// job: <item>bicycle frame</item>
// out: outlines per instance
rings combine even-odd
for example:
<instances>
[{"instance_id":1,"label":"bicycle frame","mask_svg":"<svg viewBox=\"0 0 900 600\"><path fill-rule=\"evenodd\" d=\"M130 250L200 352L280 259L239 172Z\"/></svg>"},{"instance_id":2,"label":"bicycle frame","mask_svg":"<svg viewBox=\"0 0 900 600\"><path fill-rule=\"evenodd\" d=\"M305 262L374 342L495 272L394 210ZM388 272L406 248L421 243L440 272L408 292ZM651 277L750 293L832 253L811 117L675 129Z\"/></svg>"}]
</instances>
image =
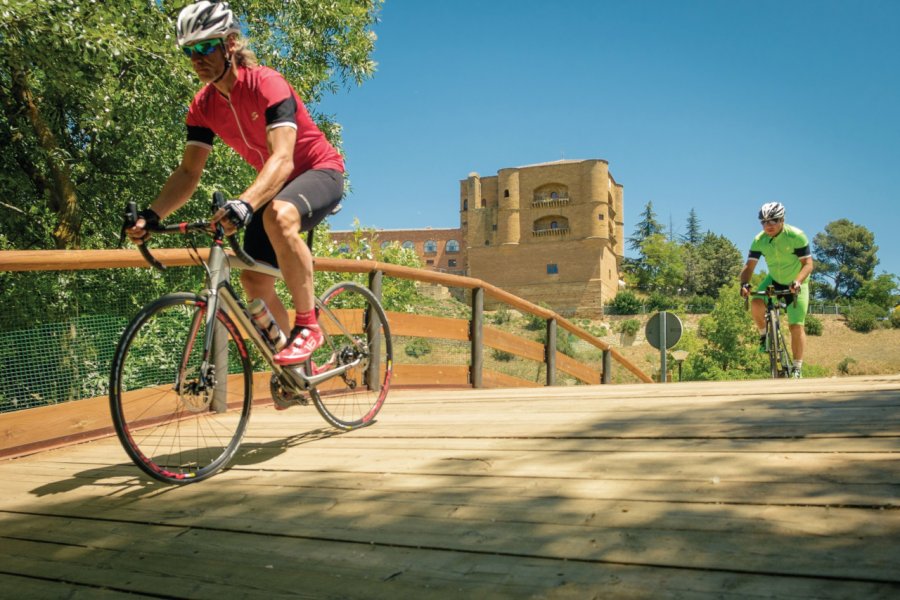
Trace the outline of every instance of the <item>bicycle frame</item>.
<instances>
[{"instance_id":1,"label":"bicycle frame","mask_svg":"<svg viewBox=\"0 0 900 600\"><path fill-rule=\"evenodd\" d=\"M273 362L274 353L258 331L245 307L230 284L230 272L233 262L237 262L240 268L281 279L281 273L279 269L257 263L250 265L238 257L230 257L220 244L213 244L208 261L205 265L207 273L207 285L200 295L206 298L207 304L206 321L205 325L207 333L203 355L202 375L204 383L208 385L215 370L215 363L208 360L214 355L214 341L217 337L211 328L218 327L215 316L221 300L225 310L244 330L277 376L282 379L286 373L288 381L299 391L306 391L357 366L361 358L317 374L307 374L301 364L295 367L284 367ZM336 315L316 297L316 308L320 311L326 313L329 319L349 338L350 333Z\"/></svg>"},{"instance_id":2,"label":"bicycle frame","mask_svg":"<svg viewBox=\"0 0 900 600\"><path fill-rule=\"evenodd\" d=\"M780 291L770 284L764 292L754 292L750 295L759 298L764 298L766 311L766 337L770 362L770 370L772 378L789 377L793 369L793 360L786 346L780 323L780 314L782 309L786 307L783 298L793 294L788 291Z\"/></svg>"}]
</instances>

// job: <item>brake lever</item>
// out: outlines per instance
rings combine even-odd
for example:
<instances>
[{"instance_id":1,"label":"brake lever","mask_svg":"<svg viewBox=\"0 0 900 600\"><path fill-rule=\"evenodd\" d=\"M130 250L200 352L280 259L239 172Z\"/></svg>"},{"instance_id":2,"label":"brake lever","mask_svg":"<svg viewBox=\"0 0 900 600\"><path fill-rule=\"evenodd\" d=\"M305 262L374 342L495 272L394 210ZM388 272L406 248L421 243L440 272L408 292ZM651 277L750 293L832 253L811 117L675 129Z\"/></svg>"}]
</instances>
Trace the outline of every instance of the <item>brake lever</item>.
<instances>
[{"instance_id":1,"label":"brake lever","mask_svg":"<svg viewBox=\"0 0 900 600\"><path fill-rule=\"evenodd\" d=\"M129 201L126 207L125 214L125 219L121 233L120 248L124 240L125 234L125 230L135 225L138 219L138 215L135 201ZM155 268L161 271L166 271L166 266L159 262L152 254L147 247L145 242L140 244L136 244L145 261Z\"/></svg>"},{"instance_id":2,"label":"brake lever","mask_svg":"<svg viewBox=\"0 0 900 600\"><path fill-rule=\"evenodd\" d=\"M237 238L237 233L225 237L237 257L243 262L251 267L256 266L256 261L248 254L244 250ZM222 191L214 191L212 198L212 208L214 213L221 209L226 204L225 195ZM223 230L217 228L217 233L221 233ZM221 228L220 223L215 226Z\"/></svg>"}]
</instances>

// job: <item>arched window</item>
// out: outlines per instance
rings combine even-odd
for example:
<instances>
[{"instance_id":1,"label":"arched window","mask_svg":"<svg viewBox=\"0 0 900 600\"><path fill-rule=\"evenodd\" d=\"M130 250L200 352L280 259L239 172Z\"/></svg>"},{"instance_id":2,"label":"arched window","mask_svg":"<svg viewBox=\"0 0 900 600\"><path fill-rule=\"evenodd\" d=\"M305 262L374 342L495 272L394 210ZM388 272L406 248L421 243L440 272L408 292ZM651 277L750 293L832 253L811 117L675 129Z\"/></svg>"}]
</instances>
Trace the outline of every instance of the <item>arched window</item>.
<instances>
[{"instance_id":1,"label":"arched window","mask_svg":"<svg viewBox=\"0 0 900 600\"><path fill-rule=\"evenodd\" d=\"M559 193L556 191L552 191L550 194L550 199L553 200L558 200L559 198Z\"/></svg>"},{"instance_id":2,"label":"arched window","mask_svg":"<svg viewBox=\"0 0 900 600\"><path fill-rule=\"evenodd\" d=\"M446 252L451 253L458 253L460 250L460 246L458 241L452 239L447 241L445 246Z\"/></svg>"},{"instance_id":3,"label":"arched window","mask_svg":"<svg viewBox=\"0 0 900 600\"><path fill-rule=\"evenodd\" d=\"M558 229L559 227L559 225L557 221L551 221L550 224L550 229Z\"/></svg>"},{"instance_id":4,"label":"arched window","mask_svg":"<svg viewBox=\"0 0 900 600\"><path fill-rule=\"evenodd\" d=\"M404 241L402 244L402 248L407 249L415 250L415 246L414 242L410 241Z\"/></svg>"},{"instance_id":5,"label":"arched window","mask_svg":"<svg viewBox=\"0 0 900 600\"><path fill-rule=\"evenodd\" d=\"M390 241L385 241L381 243L381 249L384 249L391 245L394 242Z\"/></svg>"},{"instance_id":6,"label":"arched window","mask_svg":"<svg viewBox=\"0 0 900 600\"><path fill-rule=\"evenodd\" d=\"M467 199L464 199L463 202L463 211L467 211L468 209L468 203Z\"/></svg>"},{"instance_id":7,"label":"arched window","mask_svg":"<svg viewBox=\"0 0 900 600\"><path fill-rule=\"evenodd\" d=\"M427 240L424 245L424 253L437 253L437 245L436 241L432 240Z\"/></svg>"},{"instance_id":8,"label":"arched window","mask_svg":"<svg viewBox=\"0 0 900 600\"><path fill-rule=\"evenodd\" d=\"M481 207L484 208L486 207L487 203L486 199L483 198L481 201Z\"/></svg>"}]
</instances>

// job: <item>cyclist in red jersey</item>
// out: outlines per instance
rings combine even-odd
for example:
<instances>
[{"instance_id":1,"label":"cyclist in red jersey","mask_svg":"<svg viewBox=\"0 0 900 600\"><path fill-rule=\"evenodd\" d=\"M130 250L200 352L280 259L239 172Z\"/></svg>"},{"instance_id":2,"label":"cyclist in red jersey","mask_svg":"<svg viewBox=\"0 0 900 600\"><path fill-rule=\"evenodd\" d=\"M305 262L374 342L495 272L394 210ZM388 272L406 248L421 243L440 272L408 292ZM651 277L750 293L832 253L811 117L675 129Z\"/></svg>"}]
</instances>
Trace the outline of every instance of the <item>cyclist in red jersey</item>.
<instances>
[{"instance_id":1,"label":"cyclist in red jersey","mask_svg":"<svg viewBox=\"0 0 900 600\"><path fill-rule=\"evenodd\" d=\"M295 90L276 70L257 65L255 56L246 46L228 3L202 0L183 8L177 20L177 39L204 86L195 96L187 116L187 142L180 165L176 168L153 203L144 211L128 234L137 244L147 237L146 223L155 223L186 203L197 187L216 135L258 171L255 180L237 199L231 200L213 217L213 222L221 222L228 234L245 227L244 248L253 258L280 267L297 312L293 327L289 322L289 314L275 292L275 278L248 271L241 272L241 281L249 297L264 299L282 330L291 329L288 345L274 356L277 363L284 365L303 363L323 341L315 316L312 254L297 232L308 231L333 211L343 195L344 160L316 126Z\"/></svg>"}]
</instances>

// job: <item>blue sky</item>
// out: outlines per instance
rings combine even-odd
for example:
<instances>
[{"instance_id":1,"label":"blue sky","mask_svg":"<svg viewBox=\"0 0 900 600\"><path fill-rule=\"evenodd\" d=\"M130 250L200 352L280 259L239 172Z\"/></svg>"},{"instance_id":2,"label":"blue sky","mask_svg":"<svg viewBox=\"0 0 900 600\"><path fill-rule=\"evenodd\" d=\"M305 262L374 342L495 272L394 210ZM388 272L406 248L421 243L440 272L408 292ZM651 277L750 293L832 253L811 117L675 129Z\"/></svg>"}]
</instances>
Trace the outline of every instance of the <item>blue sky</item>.
<instances>
[{"instance_id":1,"label":"blue sky","mask_svg":"<svg viewBox=\"0 0 900 600\"><path fill-rule=\"evenodd\" d=\"M376 28L378 73L361 87L348 88L315 108L341 122L353 190L331 227L346 230L356 217L365 226L384 228L458 227L458 181L473 171L489 177L502 168L566 159L605 158L616 181L624 185L625 231L630 234L645 204L650 200L660 222L682 233L690 209L694 207L704 228L729 237L744 253L759 229L755 213L762 202L777 200L787 205L787 221L805 230L811 238L833 220L845 217L874 231L881 262L875 273L900 271L900 0L757 0L681 1L529 0L451 1L387 0Z\"/></svg>"}]
</instances>

